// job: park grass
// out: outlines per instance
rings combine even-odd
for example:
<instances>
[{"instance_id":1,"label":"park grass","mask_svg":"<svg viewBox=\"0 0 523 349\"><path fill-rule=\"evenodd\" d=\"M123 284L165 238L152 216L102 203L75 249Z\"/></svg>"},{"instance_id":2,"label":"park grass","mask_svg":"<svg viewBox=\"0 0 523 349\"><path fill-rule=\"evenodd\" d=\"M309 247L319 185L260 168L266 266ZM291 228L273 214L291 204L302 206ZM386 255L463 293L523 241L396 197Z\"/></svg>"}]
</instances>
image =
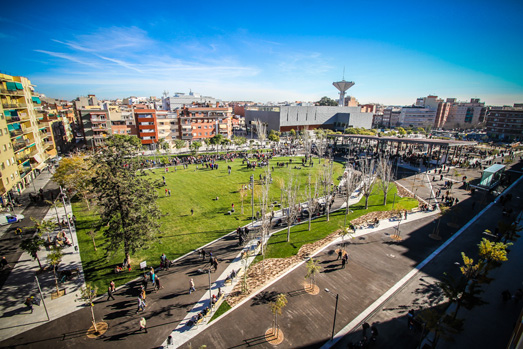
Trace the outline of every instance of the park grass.
<instances>
[{"instance_id":1,"label":"park grass","mask_svg":"<svg viewBox=\"0 0 523 349\"><path fill-rule=\"evenodd\" d=\"M108 245L103 234L103 227L99 227L98 216L94 210L88 211L84 203L77 199L72 199L73 211L77 219L77 233L86 281L98 286L100 290L105 291L109 282L113 279L118 286L141 275L138 269L139 262L146 261L148 266L158 266L160 254L165 253L169 259L173 260L233 231L238 227L249 223L251 214L250 191L244 201L244 211L242 215L239 190L241 185L248 185L251 175L254 175L255 183L255 213L260 202L256 197L259 186L259 176L265 174L265 169L247 170L240 159L232 162L218 161L219 170L202 169L201 165L189 165L187 170L181 166L171 167L167 174L163 168L145 171L153 180L165 178L166 186L158 189L158 205L163 215L161 219L161 233L149 244L131 256L133 268L131 272L125 271L119 274L114 274L114 267L122 263L124 258L123 251L108 254L105 249ZM270 192L271 200L280 202L280 189L278 185L280 178L287 179L290 171L297 176L301 184L300 191L304 192L309 172L316 176L323 166L318 164L318 159L314 159L314 167L304 167L300 170L292 169L295 165L301 166L301 157L292 157L293 162L289 167L277 168L276 162L285 162L290 158L275 158L269 163L275 169L272 173L273 181ZM334 177L336 184L343 171L343 165L335 162ZM94 229L97 233L95 238L98 250L94 250L92 239L86 233ZM235 204L235 213L227 215L233 203ZM165 188L170 189L172 196L165 196ZM229 164L233 168L230 176L226 170ZM191 217L191 209L195 211Z\"/></svg>"},{"instance_id":2,"label":"park grass","mask_svg":"<svg viewBox=\"0 0 523 349\"><path fill-rule=\"evenodd\" d=\"M330 219L327 223L325 215L311 221L311 231L308 231L308 221L291 228L290 242L287 242L287 228L281 231L272 235L268 240L265 258L286 258L296 255L301 247L305 244L312 243L324 238L339 229L343 227L345 215L345 209L330 213ZM417 200L411 198L395 196L397 189L396 185L392 185L388 192L387 204L383 206L383 193L381 189L375 186L372 194L369 198L368 210L365 210L365 196L357 203L350 206L351 213L347 216L347 222L373 211L386 211L391 210L394 203L394 210L409 210L418 206ZM259 255L255 258L254 264L261 260L263 256Z\"/></svg>"},{"instance_id":3,"label":"park grass","mask_svg":"<svg viewBox=\"0 0 523 349\"><path fill-rule=\"evenodd\" d=\"M225 299L213 315L209 322L209 323L211 322L222 315L231 309L231 307Z\"/></svg>"}]
</instances>

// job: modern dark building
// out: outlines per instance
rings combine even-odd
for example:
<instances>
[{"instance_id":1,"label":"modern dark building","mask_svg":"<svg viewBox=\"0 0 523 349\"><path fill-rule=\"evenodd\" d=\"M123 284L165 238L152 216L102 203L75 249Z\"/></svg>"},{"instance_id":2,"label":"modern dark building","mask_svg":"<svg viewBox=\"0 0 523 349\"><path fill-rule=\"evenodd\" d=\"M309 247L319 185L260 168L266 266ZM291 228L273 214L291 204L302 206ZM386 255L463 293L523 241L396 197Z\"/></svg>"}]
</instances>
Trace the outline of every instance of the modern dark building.
<instances>
[{"instance_id":1,"label":"modern dark building","mask_svg":"<svg viewBox=\"0 0 523 349\"><path fill-rule=\"evenodd\" d=\"M496 139L512 141L519 141L523 140L523 104L514 104L513 108L509 106L497 107L491 107L487 114L487 126L486 124L487 135Z\"/></svg>"}]
</instances>

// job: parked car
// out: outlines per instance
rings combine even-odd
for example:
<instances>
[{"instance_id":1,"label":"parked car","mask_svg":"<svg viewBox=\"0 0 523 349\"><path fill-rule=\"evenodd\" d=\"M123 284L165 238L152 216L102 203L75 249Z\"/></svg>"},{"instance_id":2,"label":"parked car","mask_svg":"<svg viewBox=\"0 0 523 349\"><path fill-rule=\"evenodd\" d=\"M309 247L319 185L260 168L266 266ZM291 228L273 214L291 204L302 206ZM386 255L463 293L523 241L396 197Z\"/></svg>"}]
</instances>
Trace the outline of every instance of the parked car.
<instances>
[{"instance_id":1,"label":"parked car","mask_svg":"<svg viewBox=\"0 0 523 349\"><path fill-rule=\"evenodd\" d=\"M5 214L0 214L0 225L5 225L9 224L16 223L24 219L24 216L20 214L11 214L3 213Z\"/></svg>"}]
</instances>

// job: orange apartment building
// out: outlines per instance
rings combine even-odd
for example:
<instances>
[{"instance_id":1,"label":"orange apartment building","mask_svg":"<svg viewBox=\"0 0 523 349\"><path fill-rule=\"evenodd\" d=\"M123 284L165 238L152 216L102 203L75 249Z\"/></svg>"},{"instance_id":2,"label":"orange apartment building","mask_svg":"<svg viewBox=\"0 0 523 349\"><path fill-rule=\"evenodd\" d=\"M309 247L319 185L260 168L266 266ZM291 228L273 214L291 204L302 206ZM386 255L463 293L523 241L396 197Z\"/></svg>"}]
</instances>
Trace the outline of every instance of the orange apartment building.
<instances>
[{"instance_id":1,"label":"orange apartment building","mask_svg":"<svg viewBox=\"0 0 523 349\"><path fill-rule=\"evenodd\" d=\"M157 143L159 139L158 134L158 128L157 121L156 110L152 109L134 109L134 114L136 122L137 134L140 139L143 145Z\"/></svg>"},{"instance_id":2,"label":"orange apartment building","mask_svg":"<svg viewBox=\"0 0 523 349\"><path fill-rule=\"evenodd\" d=\"M180 139L190 141L202 140L214 137L217 134L221 134L226 138L230 139L232 134L232 109L225 107L186 107L177 110L180 133Z\"/></svg>"}]
</instances>

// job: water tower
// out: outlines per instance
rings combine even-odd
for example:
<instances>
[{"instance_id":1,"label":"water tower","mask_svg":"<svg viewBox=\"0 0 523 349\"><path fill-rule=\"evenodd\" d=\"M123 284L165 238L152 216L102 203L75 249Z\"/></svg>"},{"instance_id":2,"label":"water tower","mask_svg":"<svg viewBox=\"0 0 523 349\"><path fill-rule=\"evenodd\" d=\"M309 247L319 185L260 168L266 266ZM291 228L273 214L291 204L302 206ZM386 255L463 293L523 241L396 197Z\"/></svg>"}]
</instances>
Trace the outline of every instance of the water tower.
<instances>
[{"instance_id":1,"label":"water tower","mask_svg":"<svg viewBox=\"0 0 523 349\"><path fill-rule=\"evenodd\" d=\"M344 106L344 102L345 92L356 83L352 82L353 81L345 81L343 78L342 81L334 82L333 83L333 84L340 92L339 106Z\"/></svg>"}]
</instances>

